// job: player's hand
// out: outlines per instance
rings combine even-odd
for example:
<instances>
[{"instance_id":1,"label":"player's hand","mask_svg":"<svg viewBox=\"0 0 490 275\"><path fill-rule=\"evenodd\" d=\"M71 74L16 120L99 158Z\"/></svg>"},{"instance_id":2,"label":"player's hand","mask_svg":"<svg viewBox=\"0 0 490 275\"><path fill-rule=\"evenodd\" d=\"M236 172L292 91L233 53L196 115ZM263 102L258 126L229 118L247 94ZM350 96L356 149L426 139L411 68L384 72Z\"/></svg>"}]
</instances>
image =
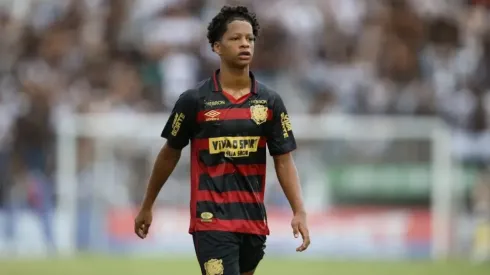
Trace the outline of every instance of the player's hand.
<instances>
[{"instance_id":1,"label":"player's hand","mask_svg":"<svg viewBox=\"0 0 490 275\"><path fill-rule=\"evenodd\" d=\"M141 209L134 221L134 230L137 236L142 239L145 239L148 234L152 221L152 213L151 209L149 210L145 209Z\"/></svg>"},{"instance_id":2,"label":"player's hand","mask_svg":"<svg viewBox=\"0 0 490 275\"><path fill-rule=\"evenodd\" d=\"M299 238L300 233L303 240L302 244L296 249L297 252L301 252L306 250L310 244L310 238L309 231L307 225L306 213L299 213L295 214L291 223L292 229L293 229L293 233L295 238Z\"/></svg>"}]
</instances>

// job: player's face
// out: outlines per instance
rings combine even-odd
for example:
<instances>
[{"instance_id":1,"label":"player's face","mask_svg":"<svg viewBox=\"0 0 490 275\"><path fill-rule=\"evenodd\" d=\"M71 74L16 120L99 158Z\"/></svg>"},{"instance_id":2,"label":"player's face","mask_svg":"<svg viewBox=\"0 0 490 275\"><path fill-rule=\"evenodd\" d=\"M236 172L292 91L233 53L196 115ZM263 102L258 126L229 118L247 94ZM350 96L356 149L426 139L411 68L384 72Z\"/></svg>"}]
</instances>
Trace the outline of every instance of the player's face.
<instances>
[{"instance_id":1,"label":"player's face","mask_svg":"<svg viewBox=\"0 0 490 275\"><path fill-rule=\"evenodd\" d=\"M253 34L253 28L249 22L242 20L235 20L228 24L227 30L220 41L214 45L214 51L224 60L231 65L240 68L246 67L251 63L254 51L255 38Z\"/></svg>"}]
</instances>

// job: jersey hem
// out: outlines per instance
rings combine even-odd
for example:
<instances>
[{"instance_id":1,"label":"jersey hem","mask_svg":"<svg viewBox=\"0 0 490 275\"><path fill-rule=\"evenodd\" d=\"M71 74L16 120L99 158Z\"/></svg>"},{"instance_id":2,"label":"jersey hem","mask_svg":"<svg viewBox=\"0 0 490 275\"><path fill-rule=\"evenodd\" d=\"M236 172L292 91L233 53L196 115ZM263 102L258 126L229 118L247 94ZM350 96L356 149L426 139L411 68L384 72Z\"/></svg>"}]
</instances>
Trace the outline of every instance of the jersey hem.
<instances>
[{"instance_id":1,"label":"jersey hem","mask_svg":"<svg viewBox=\"0 0 490 275\"><path fill-rule=\"evenodd\" d=\"M225 224L231 221L216 220L209 223L205 223L198 221L191 221L188 233L191 234L195 232L202 231L218 231L227 232L248 234L263 235L269 235L270 231L266 222L261 223L256 225L252 224L233 225ZM258 221L249 221L253 223Z\"/></svg>"},{"instance_id":2,"label":"jersey hem","mask_svg":"<svg viewBox=\"0 0 490 275\"><path fill-rule=\"evenodd\" d=\"M260 235L266 236L270 235L270 234L269 230L265 231L251 231L233 230L214 229L202 229L198 230L194 229L189 229L188 233L191 234L195 233L195 232L214 231L224 232L235 233L245 234Z\"/></svg>"}]
</instances>

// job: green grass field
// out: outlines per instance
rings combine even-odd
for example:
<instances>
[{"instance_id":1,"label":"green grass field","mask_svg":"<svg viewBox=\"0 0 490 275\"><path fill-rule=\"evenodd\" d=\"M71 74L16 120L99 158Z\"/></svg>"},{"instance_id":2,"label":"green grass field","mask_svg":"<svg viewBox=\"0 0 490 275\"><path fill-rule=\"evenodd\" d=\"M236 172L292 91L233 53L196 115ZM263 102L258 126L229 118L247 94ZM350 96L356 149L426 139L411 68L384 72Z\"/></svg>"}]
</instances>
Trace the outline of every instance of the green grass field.
<instances>
[{"instance_id":1,"label":"green grass field","mask_svg":"<svg viewBox=\"0 0 490 275\"><path fill-rule=\"evenodd\" d=\"M149 275L153 274L170 275L196 275L200 274L197 264L193 259L185 260L167 260L132 258L80 257L81 258L58 260L18 260L0 261L0 275L143 275ZM262 275L322 275L326 274L343 275L461 275L490 275L490 265L478 265L462 262L439 262L435 263L425 262L371 262L349 261L301 261L265 259L255 274Z\"/></svg>"}]
</instances>

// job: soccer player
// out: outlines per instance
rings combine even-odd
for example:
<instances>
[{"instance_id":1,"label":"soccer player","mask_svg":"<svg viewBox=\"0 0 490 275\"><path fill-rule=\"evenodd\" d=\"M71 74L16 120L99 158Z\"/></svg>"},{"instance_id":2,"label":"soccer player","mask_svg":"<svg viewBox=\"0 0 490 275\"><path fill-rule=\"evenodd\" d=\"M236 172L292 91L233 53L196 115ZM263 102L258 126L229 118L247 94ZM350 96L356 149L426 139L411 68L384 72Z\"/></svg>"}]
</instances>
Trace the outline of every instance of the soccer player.
<instances>
[{"instance_id":1,"label":"soccer player","mask_svg":"<svg viewBox=\"0 0 490 275\"><path fill-rule=\"evenodd\" d=\"M147 236L152 220L152 207L160 190L178 163L183 148L191 142L191 181L190 232L193 238L196 253L203 275L252 275L264 255L266 237L269 233L264 202L266 163L266 144L273 157L276 173L294 214L291 225L294 237L302 236L303 242L296 250L303 251L309 247L310 240L298 176L291 152L297 148L288 114L280 96L256 80L249 69L254 52L254 44L259 32L259 26L255 15L242 6L232 7L225 5L209 24L207 36L213 50L221 59L220 69L210 78L202 82L195 88L181 94L162 133L167 140L157 157L140 211L135 220L135 232L141 239Z\"/></svg>"}]
</instances>

